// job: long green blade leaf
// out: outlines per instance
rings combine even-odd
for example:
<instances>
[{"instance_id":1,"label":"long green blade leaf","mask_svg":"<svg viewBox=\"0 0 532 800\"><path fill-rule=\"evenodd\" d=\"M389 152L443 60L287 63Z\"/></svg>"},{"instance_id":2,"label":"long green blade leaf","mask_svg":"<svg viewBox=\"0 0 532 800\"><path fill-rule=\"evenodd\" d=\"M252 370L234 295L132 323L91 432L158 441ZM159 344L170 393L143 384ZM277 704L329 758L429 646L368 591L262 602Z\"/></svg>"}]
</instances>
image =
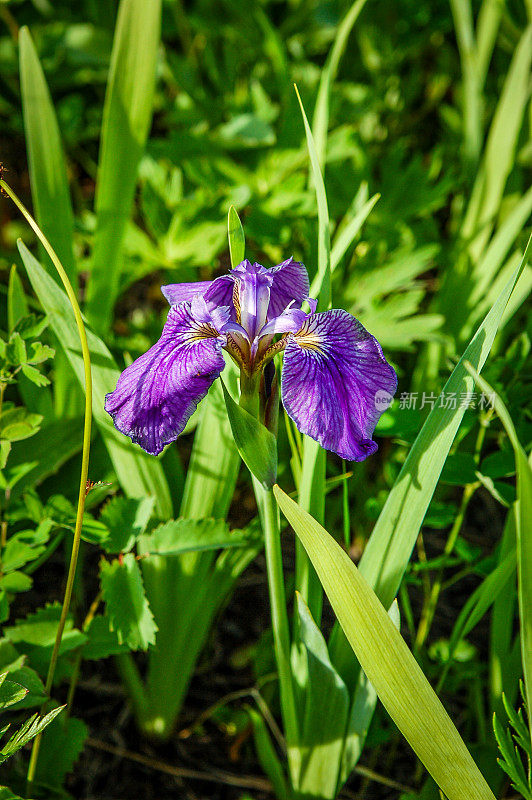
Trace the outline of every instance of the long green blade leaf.
<instances>
[{"instance_id":1,"label":"long green blade leaf","mask_svg":"<svg viewBox=\"0 0 532 800\"><path fill-rule=\"evenodd\" d=\"M231 264L233 268L244 260L245 252L245 236L241 221L235 208L231 205L228 215L228 236Z\"/></svg>"},{"instance_id":2,"label":"long green blade leaf","mask_svg":"<svg viewBox=\"0 0 532 800\"><path fill-rule=\"evenodd\" d=\"M330 224L326 192L319 161L309 123L297 87L295 89L299 102L304 124L309 155L316 191L318 214L318 272L310 290L310 295L318 300L318 310L328 310L331 306L330 251L331 247L330 238Z\"/></svg>"},{"instance_id":3,"label":"long green blade leaf","mask_svg":"<svg viewBox=\"0 0 532 800\"><path fill-rule=\"evenodd\" d=\"M222 381L222 386L229 420L235 443L242 459L250 471L258 480L265 489L271 488L276 479L277 469L277 447L275 437L262 423L234 401Z\"/></svg>"},{"instance_id":4,"label":"long green blade leaf","mask_svg":"<svg viewBox=\"0 0 532 800\"><path fill-rule=\"evenodd\" d=\"M490 236L501 201L508 176L513 166L518 137L529 96L530 70L532 62L532 25L529 25L523 34L516 50L495 112L484 152L481 167L478 173L463 227L462 234L465 241L470 242L469 247L472 263L476 262L483 252Z\"/></svg>"},{"instance_id":5,"label":"long green blade leaf","mask_svg":"<svg viewBox=\"0 0 532 800\"><path fill-rule=\"evenodd\" d=\"M366 0L355 0L351 7L338 27L335 39L322 73L315 108L312 128L319 166L324 169L326 154L326 149L329 120L329 104L331 88L333 84L353 26L365 5Z\"/></svg>"},{"instance_id":6,"label":"long green blade leaf","mask_svg":"<svg viewBox=\"0 0 532 800\"><path fill-rule=\"evenodd\" d=\"M456 729L409 649L380 602L349 557L326 530L284 493L279 487L275 486L274 491L278 504L303 544L318 574L344 632L360 663L390 715L432 776L450 800L494 800L494 796L483 778Z\"/></svg>"},{"instance_id":7,"label":"long green blade leaf","mask_svg":"<svg viewBox=\"0 0 532 800\"><path fill-rule=\"evenodd\" d=\"M58 255L72 284L76 286L76 267L73 250L73 216L66 169L58 124L45 77L28 28L22 27L19 34L21 91L32 195L36 220ZM59 280L53 270L54 280Z\"/></svg>"},{"instance_id":8,"label":"long green blade leaf","mask_svg":"<svg viewBox=\"0 0 532 800\"><path fill-rule=\"evenodd\" d=\"M96 201L97 227L92 260L92 270L86 314L99 331L105 331L110 327L112 311L119 287L122 245L127 223L130 216L139 162L144 149L152 117L156 62L160 35L161 0L121 0L113 47L104 111Z\"/></svg>"},{"instance_id":9,"label":"long green blade leaf","mask_svg":"<svg viewBox=\"0 0 532 800\"><path fill-rule=\"evenodd\" d=\"M330 224L326 192L319 160L310 126L297 87L295 88L303 119L308 150L315 187L318 213L318 271L310 290L310 295L318 301L318 309L323 311L331 308L331 257ZM326 460L325 451L312 439L305 435L303 448L302 471L299 487L299 503L319 519L323 519L325 503L325 490ZM304 551L298 544L296 559L296 586L307 604L314 619L318 625L321 618L322 594L321 588Z\"/></svg>"}]
</instances>

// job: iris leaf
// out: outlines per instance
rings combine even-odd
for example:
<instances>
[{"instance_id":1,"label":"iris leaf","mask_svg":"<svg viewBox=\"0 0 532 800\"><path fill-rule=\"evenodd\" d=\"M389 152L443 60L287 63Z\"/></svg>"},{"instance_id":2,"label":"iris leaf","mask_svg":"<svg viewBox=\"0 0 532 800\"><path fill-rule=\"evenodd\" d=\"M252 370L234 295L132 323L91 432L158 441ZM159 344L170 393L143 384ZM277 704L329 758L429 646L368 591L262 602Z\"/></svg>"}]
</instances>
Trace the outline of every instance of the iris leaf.
<instances>
[{"instance_id":1,"label":"iris leaf","mask_svg":"<svg viewBox=\"0 0 532 800\"><path fill-rule=\"evenodd\" d=\"M275 486L274 491L278 504L305 548L323 585L344 632L361 665L390 715L429 772L450 800L494 800L494 796L482 776L453 724L406 644L377 597L347 554L327 531L283 492L279 487Z\"/></svg>"},{"instance_id":2,"label":"iris leaf","mask_svg":"<svg viewBox=\"0 0 532 800\"><path fill-rule=\"evenodd\" d=\"M156 63L160 37L161 0L121 0L114 40L104 109L96 200L97 227L92 258L92 270L87 308L87 316L97 329L105 332L111 323L113 306L118 294L123 240L131 211L139 162L143 152L152 118Z\"/></svg>"},{"instance_id":3,"label":"iris leaf","mask_svg":"<svg viewBox=\"0 0 532 800\"><path fill-rule=\"evenodd\" d=\"M234 440L242 459L250 471L262 485L266 489L271 488L275 482L277 471L277 449L276 440L272 433L258 420L237 404L231 396L222 380L222 386L228 415Z\"/></svg>"},{"instance_id":4,"label":"iris leaf","mask_svg":"<svg viewBox=\"0 0 532 800\"><path fill-rule=\"evenodd\" d=\"M36 220L58 255L72 284L76 286L76 267L73 250L73 215L65 163L58 124L45 77L28 28L23 26L19 34L21 91L32 194ZM53 270L54 280L59 280Z\"/></svg>"}]
</instances>

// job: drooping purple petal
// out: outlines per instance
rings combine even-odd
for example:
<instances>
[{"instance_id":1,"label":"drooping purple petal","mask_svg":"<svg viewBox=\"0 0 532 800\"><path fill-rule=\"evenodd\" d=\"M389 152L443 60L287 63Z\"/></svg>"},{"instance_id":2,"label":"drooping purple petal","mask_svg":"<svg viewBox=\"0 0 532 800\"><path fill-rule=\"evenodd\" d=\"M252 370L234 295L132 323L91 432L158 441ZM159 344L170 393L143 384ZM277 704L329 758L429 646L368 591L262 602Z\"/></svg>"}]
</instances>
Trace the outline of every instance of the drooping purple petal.
<instances>
[{"instance_id":1,"label":"drooping purple petal","mask_svg":"<svg viewBox=\"0 0 532 800\"><path fill-rule=\"evenodd\" d=\"M182 302L190 301L197 295L204 296L210 307L219 305L224 306L230 306L232 300L233 284L233 279L228 275L224 275L212 281L199 281L186 283L170 284L161 286L161 290L170 305L176 305Z\"/></svg>"},{"instance_id":2,"label":"drooping purple petal","mask_svg":"<svg viewBox=\"0 0 532 800\"><path fill-rule=\"evenodd\" d=\"M348 460L361 461L377 450L377 445L371 438L379 417L391 401L397 387L395 370L386 362L379 344L354 317L342 310L336 310L310 315L297 333L289 335L285 350L281 389L282 400L286 410L301 432L316 440L325 448Z\"/></svg>"},{"instance_id":3,"label":"drooping purple petal","mask_svg":"<svg viewBox=\"0 0 532 800\"><path fill-rule=\"evenodd\" d=\"M170 305L176 305L182 302L189 301L198 294L203 295L213 282L211 281L198 281L194 282L161 285L161 291L164 296Z\"/></svg>"},{"instance_id":4,"label":"drooping purple petal","mask_svg":"<svg viewBox=\"0 0 532 800\"><path fill-rule=\"evenodd\" d=\"M106 396L105 409L112 416L116 428L141 446L146 452L156 455L181 433L200 400L206 395L210 386L224 368L224 360L221 350L225 340L207 319L197 320L191 312L191 303L186 302L171 307L160 339L149 351L140 357L121 374L115 390ZM220 321L227 320L228 312L220 310ZM205 301L201 308L206 309Z\"/></svg>"},{"instance_id":5,"label":"drooping purple petal","mask_svg":"<svg viewBox=\"0 0 532 800\"><path fill-rule=\"evenodd\" d=\"M272 286L270 292L270 303L268 313L268 321L280 315L293 300L299 306L309 295L309 280L306 268L303 264L291 258L274 267L267 271L273 276Z\"/></svg>"}]
</instances>

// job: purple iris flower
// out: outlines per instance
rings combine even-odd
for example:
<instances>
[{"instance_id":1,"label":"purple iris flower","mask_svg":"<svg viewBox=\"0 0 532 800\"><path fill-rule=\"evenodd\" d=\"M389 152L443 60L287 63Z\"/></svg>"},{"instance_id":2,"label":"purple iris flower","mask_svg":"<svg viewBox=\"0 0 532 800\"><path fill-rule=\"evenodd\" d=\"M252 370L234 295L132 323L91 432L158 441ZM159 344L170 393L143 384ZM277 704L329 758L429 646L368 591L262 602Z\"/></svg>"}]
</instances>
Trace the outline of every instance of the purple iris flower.
<instances>
[{"instance_id":1,"label":"purple iris flower","mask_svg":"<svg viewBox=\"0 0 532 800\"><path fill-rule=\"evenodd\" d=\"M158 454L183 431L188 420L224 367L223 349L227 351L248 378L258 376L275 354L284 351L281 385L281 397L286 411L301 432L316 440L325 448L349 460L360 461L377 451L377 445L371 438L379 417L391 401L398 385L395 372L385 359L379 344L353 316L339 308L316 314L316 302L309 298L309 280L305 266L291 258L270 269L245 260L227 274L212 281L166 285L161 288L171 307L160 340L121 374L115 390L106 396L105 409L113 418L116 427L149 453ZM308 314L300 308L306 299L312 311Z\"/></svg>"}]
</instances>

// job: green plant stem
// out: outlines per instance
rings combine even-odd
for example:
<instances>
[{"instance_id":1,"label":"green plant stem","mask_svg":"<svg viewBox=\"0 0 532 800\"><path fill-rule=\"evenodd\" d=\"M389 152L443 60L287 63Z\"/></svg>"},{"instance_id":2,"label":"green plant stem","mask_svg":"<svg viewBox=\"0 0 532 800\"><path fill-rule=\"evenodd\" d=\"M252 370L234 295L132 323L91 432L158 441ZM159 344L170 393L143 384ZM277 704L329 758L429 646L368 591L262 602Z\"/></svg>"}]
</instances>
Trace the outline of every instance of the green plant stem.
<instances>
[{"instance_id":1,"label":"green plant stem","mask_svg":"<svg viewBox=\"0 0 532 800\"><path fill-rule=\"evenodd\" d=\"M290 657L291 642L284 581L280 532L280 516L278 506L271 489L267 489L252 475L252 481L264 535L271 615L275 654L279 677L281 702L288 752L291 744L297 741L297 720ZM241 388L240 405L258 419L260 406L257 380L249 379L241 372Z\"/></svg>"},{"instance_id":2,"label":"green plant stem","mask_svg":"<svg viewBox=\"0 0 532 800\"><path fill-rule=\"evenodd\" d=\"M71 676L67 698L66 709L62 718L65 722L71 710L81 670L81 665L83 656L84 644L77 651ZM100 590L93 601L85 618L81 627L83 633L87 630L95 616L102 599L102 592Z\"/></svg>"},{"instance_id":3,"label":"green plant stem","mask_svg":"<svg viewBox=\"0 0 532 800\"><path fill-rule=\"evenodd\" d=\"M87 488L92 416L92 382L90 356L86 333L80 308L74 290L58 257L36 222L17 196L4 181L0 179L0 187L11 199L34 231L50 258L60 277L72 307L80 339L84 365L85 385L85 411L81 470L75 530L61 614L48 670L45 686L45 694L50 696L62 638L68 614L75 576ZM27 776L28 788L31 788L35 775L41 739L41 733L34 738Z\"/></svg>"},{"instance_id":4,"label":"green plant stem","mask_svg":"<svg viewBox=\"0 0 532 800\"><path fill-rule=\"evenodd\" d=\"M259 481L253 478L253 485L264 534L267 571L275 654L278 669L281 701L288 751L290 751L290 745L296 741L297 724L290 658L290 637L283 572L279 510L272 489L266 490Z\"/></svg>"}]
</instances>

